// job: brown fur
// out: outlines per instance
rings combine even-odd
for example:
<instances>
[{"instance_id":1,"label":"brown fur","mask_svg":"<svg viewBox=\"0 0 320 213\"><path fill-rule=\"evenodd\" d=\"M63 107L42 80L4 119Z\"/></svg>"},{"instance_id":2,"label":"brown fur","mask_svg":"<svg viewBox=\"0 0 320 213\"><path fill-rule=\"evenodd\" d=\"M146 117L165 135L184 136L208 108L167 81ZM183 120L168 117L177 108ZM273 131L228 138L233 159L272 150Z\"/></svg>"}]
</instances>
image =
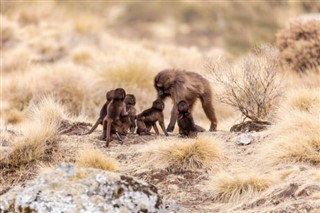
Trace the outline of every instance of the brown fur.
<instances>
[{"instance_id":1,"label":"brown fur","mask_svg":"<svg viewBox=\"0 0 320 213\"><path fill-rule=\"evenodd\" d=\"M150 131L153 126L154 129L156 134L158 135L159 131L157 127L156 122L159 122L160 126L162 129L165 135L168 136L168 134L165 129L164 121L164 117L163 113L164 105L163 101L160 99L158 99L153 102L153 104L151 108L145 110L137 116L137 134L142 135L140 134L144 134L151 135Z\"/></svg>"},{"instance_id":2,"label":"brown fur","mask_svg":"<svg viewBox=\"0 0 320 213\"><path fill-rule=\"evenodd\" d=\"M178 118L177 122L179 127L179 133L181 136L190 137L196 137L198 132L204 131L204 129L203 128L196 125L195 124L192 116L190 112L188 104L186 101L183 100L179 102L177 106L179 114L178 113Z\"/></svg>"},{"instance_id":3,"label":"brown fur","mask_svg":"<svg viewBox=\"0 0 320 213\"><path fill-rule=\"evenodd\" d=\"M112 100L114 90L111 90L106 93L106 101L102 108L101 108L99 117L93 126L88 132L84 133L84 135L91 134L99 125L99 124L103 125L103 121L107 114L107 108L109 104Z\"/></svg>"},{"instance_id":4,"label":"brown fur","mask_svg":"<svg viewBox=\"0 0 320 213\"><path fill-rule=\"evenodd\" d=\"M136 100L135 96L132 94L127 94L125 100L126 105L126 109L128 113L128 117L125 121L126 123L127 121L130 129L130 131L132 134L135 130L136 126L135 118L136 120L136 107L135 109Z\"/></svg>"},{"instance_id":5,"label":"brown fur","mask_svg":"<svg viewBox=\"0 0 320 213\"><path fill-rule=\"evenodd\" d=\"M126 106L124 101L126 94L125 90L122 88L118 88L114 90L113 97L112 101L110 103L107 108L107 114L103 122L103 138L106 138L106 146L108 147L110 141L112 140L111 135L111 128L113 123L115 124L119 122L121 118L121 116L125 116L129 114L127 113L126 109ZM116 130L115 128L116 133L118 132L117 128Z\"/></svg>"},{"instance_id":6,"label":"brown fur","mask_svg":"<svg viewBox=\"0 0 320 213\"><path fill-rule=\"evenodd\" d=\"M209 131L215 131L217 126L217 121L214 110L212 102L212 94L209 82L199 74L192 72L183 71L168 69L160 72L156 75L154 81L154 85L158 93L158 97L163 100L168 97L171 97L174 105L171 112L171 117L170 122L167 128L167 132L172 132L177 119L178 114L177 105L181 100L185 100L188 104L191 112L197 98L199 98L202 104L202 107L206 115L211 123Z\"/></svg>"}]
</instances>

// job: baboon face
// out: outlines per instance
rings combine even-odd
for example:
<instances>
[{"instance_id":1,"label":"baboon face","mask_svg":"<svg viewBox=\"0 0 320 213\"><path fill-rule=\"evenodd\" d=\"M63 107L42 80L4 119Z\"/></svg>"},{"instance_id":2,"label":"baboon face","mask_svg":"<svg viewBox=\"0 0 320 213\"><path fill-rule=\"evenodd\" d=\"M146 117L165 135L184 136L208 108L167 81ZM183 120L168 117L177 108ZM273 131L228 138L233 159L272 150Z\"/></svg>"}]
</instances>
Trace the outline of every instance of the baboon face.
<instances>
[{"instance_id":1,"label":"baboon face","mask_svg":"<svg viewBox=\"0 0 320 213\"><path fill-rule=\"evenodd\" d=\"M169 70L167 71L163 71L156 76L154 80L154 86L156 90L159 97L159 98L163 99L171 95L170 90L171 88L174 84L174 72L170 72Z\"/></svg>"},{"instance_id":2,"label":"baboon face","mask_svg":"<svg viewBox=\"0 0 320 213\"><path fill-rule=\"evenodd\" d=\"M110 102L112 100L113 96L114 90L111 90L107 92L106 95L106 100Z\"/></svg>"},{"instance_id":3,"label":"baboon face","mask_svg":"<svg viewBox=\"0 0 320 213\"><path fill-rule=\"evenodd\" d=\"M163 101L160 99L158 99L154 101L152 105L152 108L154 108L162 111L163 110L165 106Z\"/></svg>"},{"instance_id":4,"label":"baboon face","mask_svg":"<svg viewBox=\"0 0 320 213\"><path fill-rule=\"evenodd\" d=\"M127 94L125 98L125 101L126 105L135 105L136 103L136 99L134 95L132 94Z\"/></svg>"},{"instance_id":5,"label":"baboon face","mask_svg":"<svg viewBox=\"0 0 320 213\"><path fill-rule=\"evenodd\" d=\"M126 93L124 89L122 88L118 88L114 90L113 95L113 99L118 100L124 101L123 100L125 99Z\"/></svg>"},{"instance_id":6,"label":"baboon face","mask_svg":"<svg viewBox=\"0 0 320 213\"><path fill-rule=\"evenodd\" d=\"M185 113L189 111L189 107L187 102L183 100L179 102L178 105L178 111L181 113Z\"/></svg>"}]
</instances>

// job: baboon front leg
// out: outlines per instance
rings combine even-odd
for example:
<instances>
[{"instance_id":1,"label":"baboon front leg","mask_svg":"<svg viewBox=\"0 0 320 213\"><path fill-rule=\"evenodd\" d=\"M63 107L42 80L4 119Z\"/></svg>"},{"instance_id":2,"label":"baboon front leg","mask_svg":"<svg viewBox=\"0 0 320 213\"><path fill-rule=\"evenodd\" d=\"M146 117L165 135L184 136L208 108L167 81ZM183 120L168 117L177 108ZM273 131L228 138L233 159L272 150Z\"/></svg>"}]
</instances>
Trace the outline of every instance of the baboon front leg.
<instances>
[{"instance_id":1,"label":"baboon front leg","mask_svg":"<svg viewBox=\"0 0 320 213\"><path fill-rule=\"evenodd\" d=\"M160 126L165 135L168 136L168 134L165 128L165 126L163 120L161 121L159 121Z\"/></svg>"},{"instance_id":2,"label":"baboon front leg","mask_svg":"<svg viewBox=\"0 0 320 213\"><path fill-rule=\"evenodd\" d=\"M217 120L215 114L214 108L213 107L211 95L204 95L204 97L201 97L201 101L203 109L207 117L210 121L211 123L209 131L215 131L217 126Z\"/></svg>"},{"instance_id":3,"label":"baboon front leg","mask_svg":"<svg viewBox=\"0 0 320 213\"><path fill-rule=\"evenodd\" d=\"M167 128L167 132L173 132L175 124L177 119L178 113L176 104L174 104L171 111L171 116L169 124Z\"/></svg>"}]
</instances>

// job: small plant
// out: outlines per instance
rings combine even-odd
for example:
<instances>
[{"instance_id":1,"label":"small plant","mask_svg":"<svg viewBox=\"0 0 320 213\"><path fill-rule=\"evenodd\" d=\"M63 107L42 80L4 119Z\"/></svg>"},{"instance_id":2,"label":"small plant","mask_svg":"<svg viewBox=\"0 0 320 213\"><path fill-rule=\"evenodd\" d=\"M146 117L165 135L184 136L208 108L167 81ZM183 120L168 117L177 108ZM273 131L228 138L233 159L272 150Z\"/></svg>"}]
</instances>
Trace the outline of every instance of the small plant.
<instances>
[{"instance_id":1,"label":"small plant","mask_svg":"<svg viewBox=\"0 0 320 213\"><path fill-rule=\"evenodd\" d=\"M292 70L298 72L304 72L308 70L315 70L319 71L320 61L320 20L319 16L317 17L302 17L294 20L289 23L287 27L280 31L277 36L277 46L280 52L280 63L284 69L288 67Z\"/></svg>"},{"instance_id":2,"label":"small plant","mask_svg":"<svg viewBox=\"0 0 320 213\"><path fill-rule=\"evenodd\" d=\"M79 154L76 159L76 163L78 166L85 167L101 169L109 171L114 171L118 170L118 163L115 159L108 157L105 156L100 150L94 149L86 149L81 151L80 150Z\"/></svg>"},{"instance_id":3,"label":"small plant","mask_svg":"<svg viewBox=\"0 0 320 213\"><path fill-rule=\"evenodd\" d=\"M261 46L245 57L240 60L238 64L232 65L225 61L224 63L220 64L216 63L207 65L211 74L211 80L224 88L222 92L218 96L221 102L231 106L240 111L245 120L248 119L257 122L263 121L274 109L280 95L280 83L278 80L276 70L276 59L277 55L271 46Z\"/></svg>"}]
</instances>

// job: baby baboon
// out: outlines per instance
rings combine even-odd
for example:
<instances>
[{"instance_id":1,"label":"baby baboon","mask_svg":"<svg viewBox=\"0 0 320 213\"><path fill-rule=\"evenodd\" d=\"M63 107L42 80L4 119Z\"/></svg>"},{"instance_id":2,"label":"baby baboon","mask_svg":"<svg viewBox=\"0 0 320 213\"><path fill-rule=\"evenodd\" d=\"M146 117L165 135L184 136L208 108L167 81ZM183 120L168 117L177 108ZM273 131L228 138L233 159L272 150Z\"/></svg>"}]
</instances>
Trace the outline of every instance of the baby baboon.
<instances>
[{"instance_id":1,"label":"baby baboon","mask_svg":"<svg viewBox=\"0 0 320 213\"><path fill-rule=\"evenodd\" d=\"M131 134L132 133L135 131L136 125L135 121L136 117L136 107L135 109L136 100L135 96L132 94L127 94L125 98L126 108L126 109L128 113L128 119L125 119L129 121L129 126Z\"/></svg>"},{"instance_id":2,"label":"baby baboon","mask_svg":"<svg viewBox=\"0 0 320 213\"><path fill-rule=\"evenodd\" d=\"M166 131L164 123L164 117L163 113L164 105L163 101L160 99L156 99L153 103L151 108L145 110L137 116L137 134L142 135L140 134L145 134L150 135L151 133L150 134L151 127L153 127L157 135L159 134L158 127L157 129L156 122L158 121L165 135L168 136L168 134Z\"/></svg>"},{"instance_id":3,"label":"baby baboon","mask_svg":"<svg viewBox=\"0 0 320 213\"><path fill-rule=\"evenodd\" d=\"M172 98L174 104L171 113L171 117L170 122L167 128L167 132L172 132L178 115L177 105L181 100L185 100L188 104L191 112L197 98L199 98L202 104L202 107L206 115L211 122L209 131L215 131L217 126L217 121L214 110L212 102L212 94L209 82L199 74L192 72L182 71L176 70L168 69L160 72L155 76L154 81L154 87L157 89L158 97L163 100L168 97Z\"/></svg>"},{"instance_id":4,"label":"baby baboon","mask_svg":"<svg viewBox=\"0 0 320 213\"><path fill-rule=\"evenodd\" d=\"M201 132L205 130L202 127L195 125L193 118L190 112L188 104L186 101L183 100L178 103L178 109L179 115L178 113L178 118L177 122L179 127L179 134L182 136L191 137L195 137L197 136L197 132Z\"/></svg>"},{"instance_id":5,"label":"baby baboon","mask_svg":"<svg viewBox=\"0 0 320 213\"><path fill-rule=\"evenodd\" d=\"M107 114L107 108L112 99L114 90L111 90L106 93L106 101L102 108L101 108L99 117L96 122L90 130L86 133L83 134L85 135L90 134L97 128L99 124L103 125L103 121L105 117Z\"/></svg>"},{"instance_id":6,"label":"baby baboon","mask_svg":"<svg viewBox=\"0 0 320 213\"><path fill-rule=\"evenodd\" d=\"M106 146L108 147L110 141L112 140L111 135L111 125L114 123L118 122L121 118L121 116L125 116L129 114L127 113L126 109L126 106L124 101L126 94L125 90L122 88L118 88L114 90L113 95L112 101L109 104L107 108L107 114L103 121L103 138L106 138ZM116 134L117 133L117 129L115 129Z\"/></svg>"}]
</instances>

